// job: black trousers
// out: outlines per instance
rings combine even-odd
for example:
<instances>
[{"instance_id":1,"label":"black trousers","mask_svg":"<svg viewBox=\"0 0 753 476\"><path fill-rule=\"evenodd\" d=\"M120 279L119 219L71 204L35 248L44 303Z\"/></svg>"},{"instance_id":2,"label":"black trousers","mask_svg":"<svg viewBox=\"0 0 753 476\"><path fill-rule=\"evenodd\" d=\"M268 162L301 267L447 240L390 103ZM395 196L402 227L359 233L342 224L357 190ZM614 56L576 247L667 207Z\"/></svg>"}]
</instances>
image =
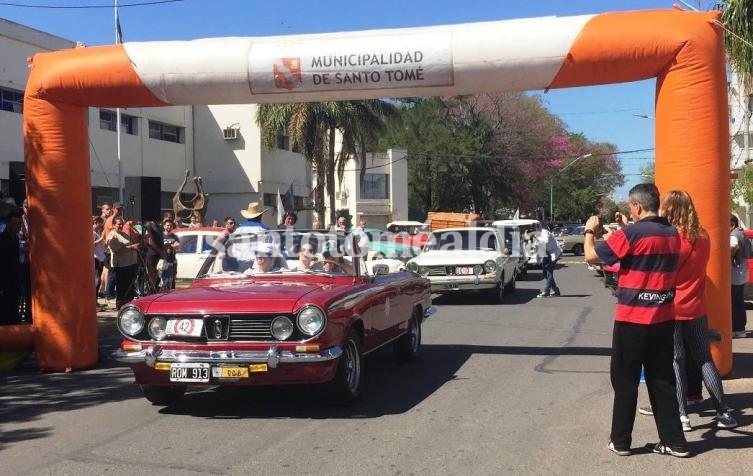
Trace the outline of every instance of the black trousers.
<instances>
[{"instance_id":1,"label":"black trousers","mask_svg":"<svg viewBox=\"0 0 753 476\"><path fill-rule=\"evenodd\" d=\"M130 265L132 266L120 267L115 267L111 268L110 272L115 274L116 290L116 308L119 309L126 303L131 301L135 296L135 288L134 281L137 265Z\"/></svg>"},{"instance_id":2,"label":"black trousers","mask_svg":"<svg viewBox=\"0 0 753 476\"><path fill-rule=\"evenodd\" d=\"M672 446L685 446L686 442L680 422L673 365L674 347L674 320L653 325L644 325L621 322L614 322L612 352L610 368L611 381L614 393L611 439L617 449L630 449L632 442L632 433L636 412L641 366L644 367L646 383L660 442Z\"/></svg>"},{"instance_id":3,"label":"black trousers","mask_svg":"<svg viewBox=\"0 0 753 476\"><path fill-rule=\"evenodd\" d=\"M734 332L745 331L747 322L745 302L745 284L741 285L732 285L731 288L732 323L732 331Z\"/></svg>"}]
</instances>

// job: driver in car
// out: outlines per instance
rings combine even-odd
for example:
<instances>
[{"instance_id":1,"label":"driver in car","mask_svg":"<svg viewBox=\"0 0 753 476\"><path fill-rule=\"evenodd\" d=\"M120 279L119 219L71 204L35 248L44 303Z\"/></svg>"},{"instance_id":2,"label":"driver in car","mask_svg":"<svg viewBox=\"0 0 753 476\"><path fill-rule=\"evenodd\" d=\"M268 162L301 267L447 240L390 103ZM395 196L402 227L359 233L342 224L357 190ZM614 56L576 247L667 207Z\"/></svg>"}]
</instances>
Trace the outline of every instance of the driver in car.
<instances>
[{"instance_id":1,"label":"driver in car","mask_svg":"<svg viewBox=\"0 0 753 476\"><path fill-rule=\"evenodd\" d=\"M280 256L274 244L270 243L259 243L255 253L255 262L253 266L244 272L244 274L254 274L279 272L283 269L279 262Z\"/></svg>"}]
</instances>

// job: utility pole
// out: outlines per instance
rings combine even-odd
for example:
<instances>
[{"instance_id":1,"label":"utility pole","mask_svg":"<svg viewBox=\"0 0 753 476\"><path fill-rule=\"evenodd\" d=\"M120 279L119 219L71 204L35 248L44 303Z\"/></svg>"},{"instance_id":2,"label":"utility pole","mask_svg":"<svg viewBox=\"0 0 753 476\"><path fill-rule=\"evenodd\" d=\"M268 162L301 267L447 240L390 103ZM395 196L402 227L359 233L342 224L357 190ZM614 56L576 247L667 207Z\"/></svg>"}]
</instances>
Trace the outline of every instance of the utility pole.
<instances>
[{"instance_id":1,"label":"utility pole","mask_svg":"<svg viewBox=\"0 0 753 476\"><path fill-rule=\"evenodd\" d=\"M119 107L116 110L116 131L117 141L116 146L117 154L118 176L118 189L119 201L122 205L124 199L123 192L122 162L121 155L121 111ZM119 19L118 4L118 0L114 0L115 27L115 38L116 44L122 44L122 37Z\"/></svg>"}]
</instances>

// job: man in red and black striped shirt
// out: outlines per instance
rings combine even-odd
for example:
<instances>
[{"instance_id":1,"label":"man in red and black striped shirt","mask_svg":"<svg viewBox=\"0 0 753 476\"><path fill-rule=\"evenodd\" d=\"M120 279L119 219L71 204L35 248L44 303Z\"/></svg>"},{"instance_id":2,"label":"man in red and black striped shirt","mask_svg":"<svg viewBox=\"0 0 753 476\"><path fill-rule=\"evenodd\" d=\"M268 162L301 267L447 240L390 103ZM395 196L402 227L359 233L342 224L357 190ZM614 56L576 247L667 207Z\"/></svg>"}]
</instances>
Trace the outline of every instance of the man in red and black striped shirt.
<instances>
[{"instance_id":1,"label":"man in red and black striped shirt","mask_svg":"<svg viewBox=\"0 0 753 476\"><path fill-rule=\"evenodd\" d=\"M660 440L652 449L661 448L661 452L681 457L688 456L687 445L680 422L673 367L674 298L680 243L678 231L659 215L659 191L654 184L638 184L629 191L630 214L634 223L628 226L624 215L618 214L619 230L604 236L605 240L595 244L595 234L601 228L598 217L590 217L585 226L584 248L586 261L593 264L602 262L608 265L620 264L610 372L614 396L610 449L620 455L630 455L641 368L644 367L647 386Z\"/></svg>"}]
</instances>

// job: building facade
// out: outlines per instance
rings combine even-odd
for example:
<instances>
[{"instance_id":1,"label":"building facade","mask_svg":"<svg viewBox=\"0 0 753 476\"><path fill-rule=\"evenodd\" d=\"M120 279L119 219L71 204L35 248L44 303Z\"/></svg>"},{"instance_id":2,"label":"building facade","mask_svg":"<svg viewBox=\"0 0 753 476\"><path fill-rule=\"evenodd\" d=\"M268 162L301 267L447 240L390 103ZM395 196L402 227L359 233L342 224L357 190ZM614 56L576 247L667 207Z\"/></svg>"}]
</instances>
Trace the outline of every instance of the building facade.
<instances>
[{"instance_id":1,"label":"building facade","mask_svg":"<svg viewBox=\"0 0 753 476\"><path fill-rule=\"evenodd\" d=\"M407 150L391 149L382 153L368 153L364 165L365 172L361 181L361 165L354 160L349 160L345 168L342 182L336 187L335 196L336 211L346 211L354 225L365 219L369 227L384 228L388 222L408 219L408 187ZM329 216L329 199L325 192L326 215Z\"/></svg>"},{"instance_id":2,"label":"building facade","mask_svg":"<svg viewBox=\"0 0 753 476\"><path fill-rule=\"evenodd\" d=\"M753 91L741 81L739 76L733 70L729 76L728 90L730 145L730 169L734 178L743 167L753 167L753 132L751 128L751 117L753 113ZM751 204L745 203L743 197L736 197L736 201L744 206L735 211L749 229L753 221L753 208Z\"/></svg>"}]
</instances>

